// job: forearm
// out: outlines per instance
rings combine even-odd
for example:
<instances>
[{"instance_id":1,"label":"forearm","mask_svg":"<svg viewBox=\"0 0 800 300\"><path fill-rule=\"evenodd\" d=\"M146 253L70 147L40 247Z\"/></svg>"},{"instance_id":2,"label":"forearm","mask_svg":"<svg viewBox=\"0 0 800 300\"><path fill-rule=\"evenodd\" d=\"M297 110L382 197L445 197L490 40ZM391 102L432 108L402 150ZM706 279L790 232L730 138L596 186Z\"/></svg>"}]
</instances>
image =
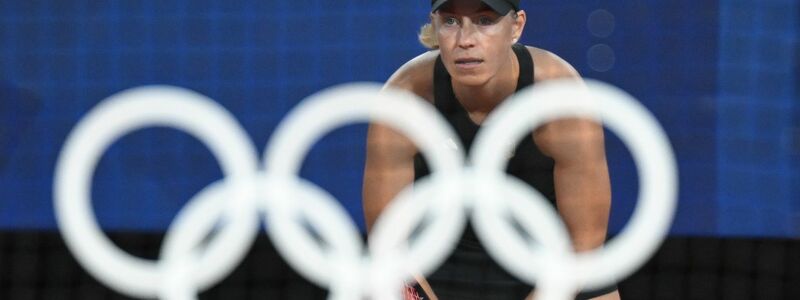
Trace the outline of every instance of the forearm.
<instances>
[{"instance_id":1,"label":"forearm","mask_svg":"<svg viewBox=\"0 0 800 300\"><path fill-rule=\"evenodd\" d=\"M559 212L568 228L574 248L578 252L588 251L600 247L605 242L611 203L610 194L610 184L608 178L607 168L604 160L601 162L589 163L578 166L570 165L556 167L555 175L557 204Z\"/></svg>"},{"instance_id":2,"label":"forearm","mask_svg":"<svg viewBox=\"0 0 800 300\"><path fill-rule=\"evenodd\" d=\"M602 135L598 135L577 145L583 149L570 159L563 159L556 162L554 173L558 210L568 229L575 252L583 252L592 250L602 247L606 241L611 204L611 192L609 174L602 143ZM615 290L608 292L613 286L602 290L579 295L579 299L614 300L620 300L619 293ZM604 293L600 296L592 297Z\"/></svg>"},{"instance_id":3,"label":"forearm","mask_svg":"<svg viewBox=\"0 0 800 300\"><path fill-rule=\"evenodd\" d=\"M369 232L380 215L398 193L413 180L413 168L410 172L404 169L396 170L384 170L377 168L371 168L369 165L365 168L362 193L363 193L362 207L363 206L366 229Z\"/></svg>"},{"instance_id":4,"label":"forearm","mask_svg":"<svg viewBox=\"0 0 800 300\"><path fill-rule=\"evenodd\" d=\"M368 132L366 158L362 190L362 203L367 231L369 232L379 216L399 192L413 181L414 173L413 159L416 149L408 139L391 129L377 124L372 124Z\"/></svg>"},{"instance_id":5,"label":"forearm","mask_svg":"<svg viewBox=\"0 0 800 300\"><path fill-rule=\"evenodd\" d=\"M554 160L554 184L557 208L570 234L576 251L587 251L601 246L605 240L611 202L610 182L604 147L604 136L601 125L591 121L579 119L566 119L549 123L541 143Z\"/></svg>"}]
</instances>

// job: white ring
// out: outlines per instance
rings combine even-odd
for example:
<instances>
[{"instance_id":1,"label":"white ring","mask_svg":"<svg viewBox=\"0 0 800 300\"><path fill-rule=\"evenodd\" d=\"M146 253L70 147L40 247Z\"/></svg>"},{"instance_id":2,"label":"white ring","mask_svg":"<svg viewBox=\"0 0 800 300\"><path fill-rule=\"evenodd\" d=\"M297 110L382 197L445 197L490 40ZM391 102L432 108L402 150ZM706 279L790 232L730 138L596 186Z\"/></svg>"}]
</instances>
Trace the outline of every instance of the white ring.
<instances>
[{"instance_id":1,"label":"white ring","mask_svg":"<svg viewBox=\"0 0 800 300\"><path fill-rule=\"evenodd\" d=\"M506 101L491 114L476 138L473 158L476 176L494 174L505 169L506 162L501 154L508 153L520 138L536 127L546 122L565 117L580 117L600 120L619 136L624 143L629 146L640 175L640 199L628 226L604 248L576 255L573 261L566 256L552 255L566 259L559 265L576 268L573 275L575 286L591 289L615 283L630 274L653 254L667 233L674 214L677 191L675 162L667 137L652 115L629 95L609 85L588 79L585 87L572 80L546 82L519 92ZM509 271L515 267L509 264L509 257L497 257ZM531 255L520 250L510 254L518 259ZM536 272L529 268L523 278L529 279L537 277ZM488 248L499 247L495 244L487 244ZM560 248L545 247L552 250ZM496 189L493 194L501 192Z\"/></svg>"},{"instance_id":2,"label":"white ring","mask_svg":"<svg viewBox=\"0 0 800 300\"><path fill-rule=\"evenodd\" d=\"M378 84L349 84L322 91L306 99L290 113L276 130L264 156L267 172L277 182L278 178L296 178L303 158L315 141L334 128L350 123L368 121L385 122L405 134L420 147L421 151L432 163L433 173L457 173L463 164L463 153L448 147L444 141L455 140L455 134L437 112L428 104L408 93L389 90L382 91ZM282 229L270 233L276 247L292 266L309 279L322 286L335 286L334 281L346 278L356 278L361 277L348 271L332 273L328 263L320 259L308 260L309 253L316 253L308 241L312 239L301 228L297 228L298 222L290 222L282 214L312 213L297 205L296 194L299 189L289 187L293 184L281 179L281 184L270 185L269 211L280 207L277 214L270 213L267 218L270 227ZM447 245L427 243L421 246L435 253L441 253L440 263L450 249ZM377 241L384 241L382 225L377 224L373 236ZM390 281L395 278L388 274L370 274L381 280ZM305 252L295 249L296 245L304 245ZM340 219L349 219L342 209ZM356 236L357 230L353 224L350 231ZM339 259L361 260L360 256ZM409 225L392 224L401 227L411 227ZM295 234L286 234L282 230L290 231ZM433 264L438 260L427 260ZM361 279L370 277L362 274ZM365 294L368 289L361 289Z\"/></svg>"},{"instance_id":3,"label":"white ring","mask_svg":"<svg viewBox=\"0 0 800 300\"><path fill-rule=\"evenodd\" d=\"M156 297L162 276L157 265L152 261L134 257L118 248L105 236L97 223L92 211L89 194L93 172L102 154L111 143L125 134L136 129L156 125L178 128L198 137L211 151L220 162L224 173L229 177L252 177L257 166L255 148L232 116L216 103L204 96L184 89L163 86L130 89L111 96L91 111L77 126L68 138L57 163L55 175L55 211L58 223L66 244L78 260L94 277L117 290L129 295L139 297ZM226 275L221 271L227 267L218 264L198 267L201 287L210 279Z\"/></svg>"},{"instance_id":4,"label":"white ring","mask_svg":"<svg viewBox=\"0 0 800 300\"><path fill-rule=\"evenodd\" d=\"M259 227L259 212L254 201L257 195L254 181L247 179L236 180L233 176L211 184L190 200L179 212L173 222L169 227L162 243L159 265L162 273L162 280L170 284L160 284L159 292L162 299L194 299L197 293L224 279L245 258L257 235ZM204 241L208 234L214 232L216 228L222 228L205 246ZM197 269L203 265L218 271L207 274ZM198 260L200 263L187 263Z\"/></svg>"},{"instance_id":5,"label":"white ring","mask_svg":"<svg viewBox=\"0 0 800 300\"><path fill-rule=\"evenodd\" d=\"M70 250L92 275L118 291L136 297L160 297L172 299L193 299L197 293L225 277L244 257L258 231L258 214L265 211L271 239L284 258L305 277L331 290L330 299L353 299L370 295L382 299L397 299L403 281L409 281L414 272L430 274L452 251L465 224L466 212L471 211L477 232L488 252L513 274L536 285L543 299L565 299L581 288L595 288L610 284L631 273L649 257L666 235L674 213L677 190L675 160L665 135L653 117L629 95L605 84L588 80L586 86L563 81L538 84L509 98L490 115L475 140L472 166L464 166L464 155L454 132L432 106L407 93L381 90L376 84L352 84L329 89L310 97L290 113L275 132L264 154L265 170L259 170L254 148L232 116L208 98L183 89L168 87L148 87L132 89L110 97L80 122L68 139L57 164L55 180L55 207L60 229ZM640 199L629 225L606 248L580 254L572 254L568 232L546 199L524 183L503 173L507 157L520 137L542 123L558 118L579 116L601 120L629 146L640 173ZM206 144L221 163L225 178L201 191L180 212L167 232L158 263L133 257L113 245L102 232L92 214L89 197L92 172L105 149L117 138L135 129L157 124L188 131ZM353 222L334 198L319 187L297 176L300 166L311 145L333 128L358 121L385 122L415 142L433 167L431 175L404 189L386 209L373 228L368 257ZM428 214L433 220L411 244L403 242ZM539 242L531 242L515 233L510 225L515 219ZM325 251L308 231L306 221L333 250ZM216 228L220 228L206 246L200 242Z\"/></svg>"}]
</instances>

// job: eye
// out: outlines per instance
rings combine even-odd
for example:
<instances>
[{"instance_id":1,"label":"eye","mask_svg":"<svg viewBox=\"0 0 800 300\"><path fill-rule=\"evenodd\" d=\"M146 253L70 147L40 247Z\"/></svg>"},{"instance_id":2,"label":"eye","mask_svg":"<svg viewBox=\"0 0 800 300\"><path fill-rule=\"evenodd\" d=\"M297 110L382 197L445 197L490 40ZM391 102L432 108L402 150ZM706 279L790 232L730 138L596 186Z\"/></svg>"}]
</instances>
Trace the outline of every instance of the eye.
<instances>
[{"instance_id":1,"label":"eye","mask_svg":"<svg viewBox=\"0 0 800 300\"><path fill-rule=\"evenodd\" d=\"M450 16L452 17L445 17L442 24L450 26L457 25L459 24L458 19L455 19L457 18Z\"/></svg>"},{"instance_id":2,"label":"eye","mask_svg":"<svg viewBox=\"0 0 800 300\"><path fill-rule=\"evenodd\" d=\"M476 24L483 26L486 26L495 24L497 20L497 18L493 18L489 16L479 16L477 20L476 19Z\"/></svg>"}]
</instances>

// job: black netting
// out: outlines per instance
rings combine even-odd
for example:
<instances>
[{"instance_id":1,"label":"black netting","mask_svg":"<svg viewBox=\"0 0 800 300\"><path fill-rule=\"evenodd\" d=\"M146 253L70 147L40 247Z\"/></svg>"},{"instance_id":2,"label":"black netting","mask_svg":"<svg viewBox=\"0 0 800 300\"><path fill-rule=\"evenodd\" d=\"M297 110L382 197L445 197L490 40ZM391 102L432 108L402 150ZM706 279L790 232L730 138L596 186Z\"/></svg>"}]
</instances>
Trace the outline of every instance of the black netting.
<instances>
[{"instance_id":1,"label":"black netting","mask_svg":"<svg viewBox=\"0 0 800 300\"><path fill-rule=\"evenodd\" d=\"M618 285L624 300L643 299L800 299L800 241L772 239L737 239L672 237L667 240L656 255L637 272ZM67 250L59 234L55 232L6 232L0 233L0 299L130 299L106 287L86 273ZM218 285L200 295L200 299L326 299L326 291L301 277L281 259L267 237L262 235L256 241L246 259L234 272ZM130 253L147 258L157 257L162 235L143 233L113 233L109 235L115 243Z\"/></svg>"}]
</instances>

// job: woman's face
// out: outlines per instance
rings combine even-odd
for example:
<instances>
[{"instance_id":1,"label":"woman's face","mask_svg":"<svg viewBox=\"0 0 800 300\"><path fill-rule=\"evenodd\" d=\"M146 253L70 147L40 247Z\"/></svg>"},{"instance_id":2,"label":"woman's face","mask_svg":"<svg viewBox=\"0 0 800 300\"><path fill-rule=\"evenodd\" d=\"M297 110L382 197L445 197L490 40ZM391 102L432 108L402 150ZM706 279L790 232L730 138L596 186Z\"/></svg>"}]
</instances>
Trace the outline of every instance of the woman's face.
<instances>
[{"instance_id":1,"label":"woman's face","mask_svg":"<svg viewBox=\"0 0 800 300\"><path fill-rule=\"evenodd\" d=\"M497 74L500 69L509 65L511 52L510 46L517 41L524 25L524 12L520 11L515 19L513 11L506 15L501 15L491 9L480 1L449 1L451 2L431 15L435 26L442 59L453 80L465 85L478 86L486 83Z\"/></svg>"}]
</instances>

